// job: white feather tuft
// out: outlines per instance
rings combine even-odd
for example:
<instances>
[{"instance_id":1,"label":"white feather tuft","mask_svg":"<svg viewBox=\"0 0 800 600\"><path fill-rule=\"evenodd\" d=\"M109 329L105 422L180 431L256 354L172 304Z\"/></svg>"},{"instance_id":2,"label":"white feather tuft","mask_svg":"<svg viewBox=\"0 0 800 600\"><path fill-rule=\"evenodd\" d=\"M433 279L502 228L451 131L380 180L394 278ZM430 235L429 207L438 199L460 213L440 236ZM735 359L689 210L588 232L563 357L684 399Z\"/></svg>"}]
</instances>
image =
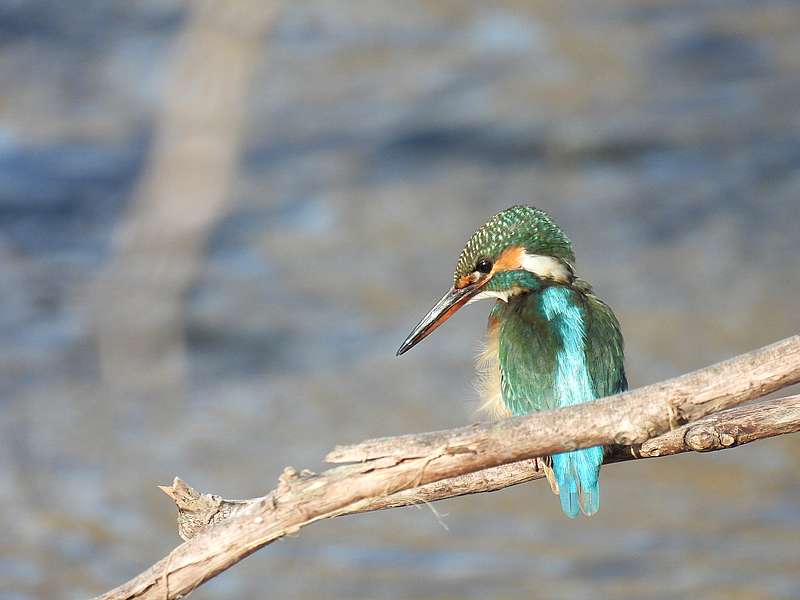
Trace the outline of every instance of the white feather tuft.
<instances>
[{"instance_id":1,"label":"white feather tuft","mask_svg":"<svg viewBox=\"0 0 800 600\"><path fill-rule=\"evenodd\" d=\"M492 419L497 420L511 416L510 412L503 401L501 387L501 376L498 353L499 349L499 338L496 331L489 331L484 346L479 354L476 366L477 378L475 386L482 400L479 412L486 414Z\"/></svg>"},{"instance_id":2,"label":"white feather tuft","mask_svg":"<svg viewBox=\"0 0 800 600\"><path fill-rule=\"evenodd\" d=\"M568 283L573 279L573 274L568 265L556 258L548 256L538 255L523 253L521 258L520 265L523 269L532 273L541 278L553 280L560 283Z\"/></svg>"}]
</instances>

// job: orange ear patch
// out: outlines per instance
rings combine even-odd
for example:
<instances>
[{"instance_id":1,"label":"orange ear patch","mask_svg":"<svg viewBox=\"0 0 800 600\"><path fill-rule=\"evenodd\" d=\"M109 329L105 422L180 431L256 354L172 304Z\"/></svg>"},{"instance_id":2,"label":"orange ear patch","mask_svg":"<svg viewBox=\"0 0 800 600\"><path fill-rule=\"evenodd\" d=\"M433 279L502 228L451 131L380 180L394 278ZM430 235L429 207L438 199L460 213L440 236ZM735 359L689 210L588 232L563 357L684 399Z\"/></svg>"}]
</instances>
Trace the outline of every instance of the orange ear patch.
<instances>
[{"instance_id":1,"label":"orange ear patch","mask_svg":"<svg viewBox=\"0 0 800 600\"><path fill-rule=\"evenodd\" d=\"M525 255L525 249L521 246L511 246L502 252L493 265L492 274L499 272L517 270L521 268L523 258Z\"/></svg>"}]
</instances>

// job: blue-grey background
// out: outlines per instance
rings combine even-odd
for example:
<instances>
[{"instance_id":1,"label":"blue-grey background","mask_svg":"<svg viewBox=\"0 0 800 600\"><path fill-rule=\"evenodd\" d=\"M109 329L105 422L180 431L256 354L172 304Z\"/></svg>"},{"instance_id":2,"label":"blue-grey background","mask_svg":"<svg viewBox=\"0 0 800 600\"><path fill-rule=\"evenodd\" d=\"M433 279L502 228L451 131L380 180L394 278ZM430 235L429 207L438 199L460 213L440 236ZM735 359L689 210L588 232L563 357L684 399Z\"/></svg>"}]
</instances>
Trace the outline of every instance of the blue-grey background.
<instances>
[{"instance_id":1,"label":"blue-grey background","mask_svg":"<svg viewBox=\"0 0 800 600\"><path fill-rule=\"evenodd\" d=\"M608 2L287 1L269 34L262 36L263 52L246 104L244 144L227 211L203 246L202 267L181 305L188 375L185 393L160 397L118 393L102 376L93 330L92 285L115 252L112 241L132 207L168 79L171 51L187 18L180 1L0 0L0 598L84 598L123 582L176 545L173 505L154 487L178 474L197 487L233 498L258 495L273 487L284 465L321 469L320 457L335 444L369 437L462 425L473 420L472 361L489 305L471 306L402 360L393 355L406 333L449 284L452 267L466 237L492 213L519 202L548 209L574 240L579 270L618 312L627 341L629 378L633 387L685 372L798 332L800 286L800 4L790 0L616 0ZM426 506L323 522L263 550L195 593L196 598L378 599L667 598L800 598L800 439L789 436L718 454L684 456L609 467L602 472L602 511L591 519L566 520L546 486L533 485L437 504L445 529Z\"/></svg>"}]
</instances>

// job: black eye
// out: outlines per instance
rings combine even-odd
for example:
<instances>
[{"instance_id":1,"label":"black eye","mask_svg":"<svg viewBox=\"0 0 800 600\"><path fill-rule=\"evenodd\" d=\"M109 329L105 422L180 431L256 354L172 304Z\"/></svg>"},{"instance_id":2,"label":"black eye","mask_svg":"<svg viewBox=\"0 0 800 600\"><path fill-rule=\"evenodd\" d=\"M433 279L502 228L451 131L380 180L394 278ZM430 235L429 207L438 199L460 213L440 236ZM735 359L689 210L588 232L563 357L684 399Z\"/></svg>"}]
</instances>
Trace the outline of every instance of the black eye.
<instances>
[{"instance_id":1,"label":"black eye","mask_svg":"<svg viewBox=\"0 0 800 600\"><path fill-rule=\"evenodd\" d=\"M493 264L491 260L485 258L481 259L476 263L475 270L481 273L488 274L492 269Z\"/></svg>"}]
</instances>

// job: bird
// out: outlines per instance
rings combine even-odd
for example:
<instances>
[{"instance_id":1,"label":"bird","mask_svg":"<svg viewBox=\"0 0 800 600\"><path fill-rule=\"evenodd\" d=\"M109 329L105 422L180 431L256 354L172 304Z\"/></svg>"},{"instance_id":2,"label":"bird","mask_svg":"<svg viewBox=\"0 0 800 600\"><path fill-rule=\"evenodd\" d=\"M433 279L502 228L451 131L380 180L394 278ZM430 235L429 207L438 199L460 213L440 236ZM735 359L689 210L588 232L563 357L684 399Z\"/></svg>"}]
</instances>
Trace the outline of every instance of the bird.
<instances>
[{"instance_id":1,"label":"bird","mask_svg":"<svg viewBox=\"0 0 800 600\"><path fill-rule=\"evenodd\" d=\"M506 418L588 402L625 391L628 386L624 366L624 343L619 321L610 307L594 293L591 285L576 274L575 258L569 238L545 211L532 206L516 205L493 216L470 237L458 258L451 287L414 328L396 352L399 357L429 335L465 305L486 299L495 301L489 316L485 344L478 361L478 388L483 400L483 407L494 418ZM543 457L544 469L552 491L559 495L562 510L567 517L596 514L600 507L599 472L604 456L604 447L596 446Z\"/></svg>"}]
</instances>

